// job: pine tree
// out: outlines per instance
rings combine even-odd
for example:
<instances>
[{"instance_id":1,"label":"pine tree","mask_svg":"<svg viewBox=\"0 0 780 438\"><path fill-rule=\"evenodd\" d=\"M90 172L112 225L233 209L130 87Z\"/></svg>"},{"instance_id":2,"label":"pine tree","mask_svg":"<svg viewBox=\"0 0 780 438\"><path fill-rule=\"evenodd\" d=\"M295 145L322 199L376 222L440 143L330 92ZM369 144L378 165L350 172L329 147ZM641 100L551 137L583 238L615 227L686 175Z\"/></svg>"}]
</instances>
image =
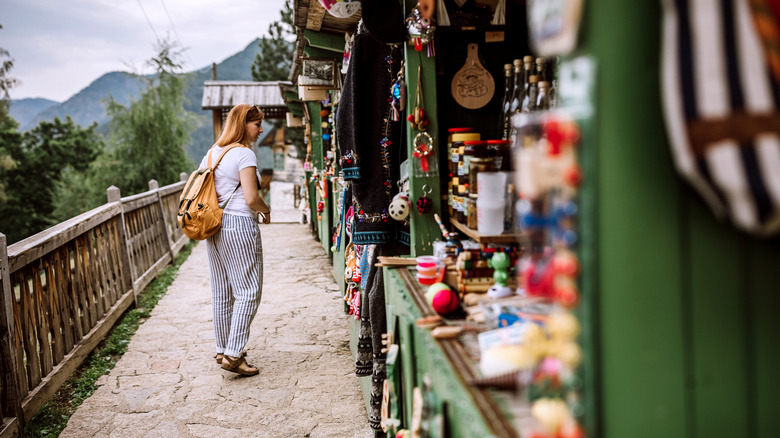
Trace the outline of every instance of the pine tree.
<instances>
[{"instance_id":1,"label":"pine tree","mask_svg":"<svg viewBox=\"0 0 780 438\"><path fill-rule=\"evenodd\" d=\"M263 36L259 43L261 51L256 57L251 68L253 81L283 81L288 79L291 69L294 51L295 30L293 19L292 0L286 0L281 12L281 19L272 23L269 27L269 36Z\"/></svg>"},{"instance_id":2,"label":"pine tree","mask_svg":"<svg viewBox=\"0 0 780 438\"><path fill-rule=\"evenodd\" d=\"M6 132L7 131L12 132L18 129L18 125L9 115L9 90L17 84L17 80L7 75L12 68L14 60L10 56L9 52L0 47L0 131ZM5 172L13 168L16 164L11 157L0 153L0 202L4 202L7 198L5 185L2 183ZM3 25L0 25L1 30Z\"/></svg>"},{"instance_id":3,"label":"pine tree","mask_svg":"<svg viewBox=\"0 0 780 438\"><path fill-rule=\"evenodd\" d=\"M293 18L292 0L286 0L284 6L280 12L281 16L280 20L273 22L269 27L269 36L262 37L259 43L262 52L258 53L251 68L253 81L284 81L288 80L292 65L295 47L294 41L296 36ZM303 129L287 129L282 120L273 120L272 125L276 128L285 130L286 141L297 146L297 157L303 157L305 153L305 147L303 143Z\"/></svg>"}]
</instances>

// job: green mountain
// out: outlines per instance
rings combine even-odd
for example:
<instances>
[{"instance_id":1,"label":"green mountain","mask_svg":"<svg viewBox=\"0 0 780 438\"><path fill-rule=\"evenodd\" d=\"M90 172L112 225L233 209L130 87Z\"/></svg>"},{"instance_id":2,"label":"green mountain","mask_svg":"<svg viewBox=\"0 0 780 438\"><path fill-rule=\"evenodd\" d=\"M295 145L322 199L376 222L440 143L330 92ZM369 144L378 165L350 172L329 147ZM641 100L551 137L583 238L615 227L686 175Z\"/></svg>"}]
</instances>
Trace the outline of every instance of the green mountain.
<instances>
[{"instance_id":1,"label":"green mountain","mask_svg":"<svg viewBox=\"0 0 780 438\"><path fill-rule=\"evenodd\" d=\"M34 118L39 113L51 107L59 104L60 102L42 98L23 98L25 99L12 100L9 110L10 116L18 122L20 126L24 126Z\"/></svg>"},{"instance_id":2,"label":"green mountain","mask_svg":"<svg viewBox=\"0 0 780 438\"><path fill-rule=\"evenodd\" d=\"M107 122L109 118L106 114L104 101L111 95L119 102L126 105L140 94L141 83L137 77L129 73L123 72L111 72L103 75L73 96L58 105L52 106L39 113L26 124L22 125L22 129L26 131L35 127L42 121L50 121L57 117L63 119L69 114L76 124L87 126L95 122L99 124Z\"/></svg>"},{"instance_id":3,"label":"green mountain","mask_svg":"<svg viewBox=\"0 0 780 438\"><path fill-rule=\"evenodd\" d=\"M126 72L109 72L94 81L88 86L64 102L45 107L32 117L26 116L26 123L17 118L23 130L28 130L36 126L42 120L52 120L56 117L63 118L68 114L78 125L87 126L94 122L99 123L98 132L107 133L110 120L105 112L105 102L110 95L121 104L126 105L139 96L142 89L143 83L138 77ZM212 79L211 65L203 68L184 74L188 84L185 93L185 107L195 118L190 142L184 146L187 155L196 165L205 152L213 143L212 112L202 110L201 105L204 81ZM251 81L251 66L256 56L260 51L258 38L251 42L241 51L230 56L217 64L218 80ZM12 116L14 105L26 98L12 103ZM266 132L271 128L265 128Z\"/></svg>"}]
</instances>

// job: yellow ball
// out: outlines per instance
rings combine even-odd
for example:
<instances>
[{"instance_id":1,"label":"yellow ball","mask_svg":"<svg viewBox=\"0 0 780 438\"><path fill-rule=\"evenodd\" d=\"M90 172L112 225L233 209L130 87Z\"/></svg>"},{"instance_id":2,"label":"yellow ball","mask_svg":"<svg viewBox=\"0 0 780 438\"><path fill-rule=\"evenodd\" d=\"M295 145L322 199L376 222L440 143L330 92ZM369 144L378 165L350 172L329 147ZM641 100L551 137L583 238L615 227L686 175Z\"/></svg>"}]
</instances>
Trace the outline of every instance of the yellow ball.
<instances>
[{"instance_id":1,"label":"yellow ball","mask_svg":"<svg viewBox=\"0 0 780 438\"><path fill-rule=\"evenodd\" d=\"M582 355L580 347L574 342L566 342L561 344L559 348L557 353L557 357L566 365L570 368L574 369L580 364L582 359Z\"/></svg>"},{"instance_id":2,"label":"yellow ball","mask_svg":"<svg viewBox=\"0 0 780 438\"><path fill-rule=\"evenodd\" d=\"M576 318L572 314L561 312L550 315L546 325L548 331L553 338L561 340L572 340L576 339L580 331L580 325Z\"/></svg>"},{"instance_id":3,"label":"yellow ball","mask_svg":"<svg viewBox=\"0 0 780 438\"><path fill-rule=\"evenodd\" d=\"M568 409L564 401L559 399L542 398L534 402L531 409L532 414L544 429L549 433L555 433L560 427L570 416Z\"/></svg>"}]
</instances>

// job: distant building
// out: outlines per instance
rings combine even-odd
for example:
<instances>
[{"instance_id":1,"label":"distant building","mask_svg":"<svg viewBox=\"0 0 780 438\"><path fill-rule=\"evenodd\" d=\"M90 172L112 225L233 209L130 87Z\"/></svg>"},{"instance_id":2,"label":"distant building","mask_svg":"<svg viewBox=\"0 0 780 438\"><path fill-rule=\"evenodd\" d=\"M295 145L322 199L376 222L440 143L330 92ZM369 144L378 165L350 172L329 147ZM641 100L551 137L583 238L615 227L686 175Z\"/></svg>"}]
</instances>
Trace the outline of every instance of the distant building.
<instances>
[{"instance_id":1,"label":"distant building","mask_svg":"<svg viewBox=\"0 0 780 438\"><path fill-rule=\"evenodd\" d=\"M272 170L274 181L297 182L303 173L302 157L298 157L296 145L286 143L286 126L284 122L287 118L288 107L281 95L280 86L291 86L291 82L277 81L256 82L252 81L225 81L213 80L204 82L204 88L201 109L212 111L214 138L218 137L227 115L232 107L240 103L245 103L258 106L263 112L267 121L274 122L275 127L268 129L259 141L257 151L259 167L267 173Z\"/></svg>"}]
</instances>

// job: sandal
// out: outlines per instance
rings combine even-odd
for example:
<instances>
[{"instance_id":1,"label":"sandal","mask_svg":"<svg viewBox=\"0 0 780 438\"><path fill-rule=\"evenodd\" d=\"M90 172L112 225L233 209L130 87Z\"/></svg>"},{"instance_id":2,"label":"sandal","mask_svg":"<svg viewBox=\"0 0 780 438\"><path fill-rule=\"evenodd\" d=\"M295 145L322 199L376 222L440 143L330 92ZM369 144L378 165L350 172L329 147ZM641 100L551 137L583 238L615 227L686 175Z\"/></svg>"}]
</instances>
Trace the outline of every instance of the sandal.
<instances>
[{"instance_id":1,"label":"sandal","mask_svg":"<svg viewBox=\"0 0 780 438\"><path fill-rule=\"evenodd\" d=\"M248 364L244 356L237 358L231 358L230 356L224 355L222 363L221 368L231 372L246 376L252 376L258 374L259 372L258 368Z\"/></svg>"},{"instance_id":2,"label":"sandal","mask_svg":"<svg viewBox=\"0 0 780 438\"><path fill-rule=\"evenodd\" d=\"M224 357L223 353L218 353L213 357L216 359L216 363L221 365L223 357ZM241 353L241 357L245 357L247 355L247 351L245 350L244 349Z\"/></svg>"}]
</instances>

